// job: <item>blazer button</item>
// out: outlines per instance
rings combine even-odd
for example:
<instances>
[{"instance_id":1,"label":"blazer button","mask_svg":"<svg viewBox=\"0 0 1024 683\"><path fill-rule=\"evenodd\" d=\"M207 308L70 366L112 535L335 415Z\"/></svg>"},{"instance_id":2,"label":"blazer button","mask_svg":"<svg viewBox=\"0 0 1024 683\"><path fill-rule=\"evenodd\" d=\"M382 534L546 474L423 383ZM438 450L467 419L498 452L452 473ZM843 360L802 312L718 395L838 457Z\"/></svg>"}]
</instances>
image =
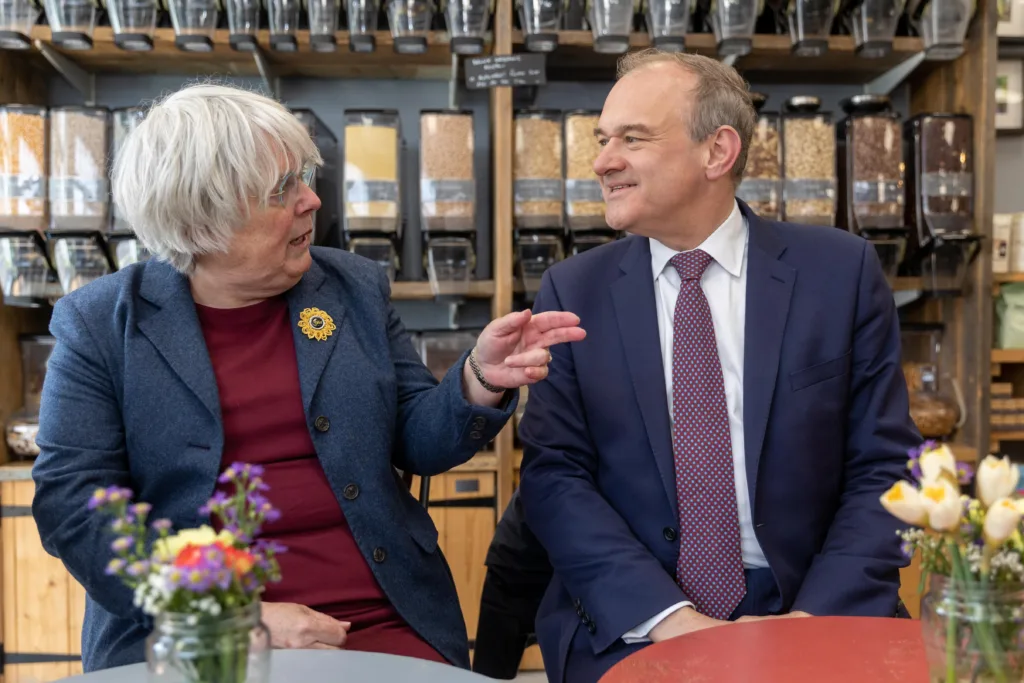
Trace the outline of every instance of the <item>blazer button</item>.
<instances>
[{"instance_id":1,"label":"blazer button","mask_svg":"<svg viewBox=\"0 0 1024 683\"><path fill-rule=\"evenodd\" d=\"M587 629L590 634L595 634L596 630L596 626L593 622L589 622L587 625Z\"/></svg>"},{"instance_id":2,"label":"blazer button","mask_svg":"<svg viewBox=\"0 0 1024 683\"><path fill-rule=\"evenodd\" d=\"M673 542L677 539L677 533L675 529L671 527L665 527L663 530L663 535L666 541Z\"/></svg>"},{"instance_id":3,"label":"blazer button","mask_svg":"<svg viewBox=\"0 0 1024 683\"><path fill-rule=\"evenodd\" d=\"M475 430L470 432L470 437L475 440L479 440L483 437L482 436L481 432Z\"/></svg>"},{"instance_id":4,"label":"blazer button","mask_svg":"<svg viewBox=\"0 0 1024 683\"><path fill-rule=\"evenodd\" d=\"M478 430L482 430L486 425L486 421L484 417L479 417L474 419L473 424L474 429Z\"/></svg>"},{"instance_id":5,"label":"blazer button","mask_svg":"<svg viewBox=\"0 0 1024 683\"><path fill-rule=\"evenodd\" d=\"M314 424L315 429L320 432L327 432L330 427L330 422L328 418L321 415L315 419Z\"/></svg>"},{"instance_id":6,"label":"blazer button","mask_svg":"<svg viewBox=\"0 0 1024 683\"><path fill-rule=\"evenodd\" d=\"M387 554L384 548L379 547L374 550L372 555L374 562L379 563L383 563L386 559Z\"/></svg>"},{"instance_id":7,"label":"blazer button","mask_svg":"<svg viewBox=\"0 0 1024 683\"><path fill-rule=\"evenodd\" d=\"M343 490L343 496L348 500L352 500L356 499L359 495L359 487L354 484L348 484Z\"/></svg>"}]
</instances>

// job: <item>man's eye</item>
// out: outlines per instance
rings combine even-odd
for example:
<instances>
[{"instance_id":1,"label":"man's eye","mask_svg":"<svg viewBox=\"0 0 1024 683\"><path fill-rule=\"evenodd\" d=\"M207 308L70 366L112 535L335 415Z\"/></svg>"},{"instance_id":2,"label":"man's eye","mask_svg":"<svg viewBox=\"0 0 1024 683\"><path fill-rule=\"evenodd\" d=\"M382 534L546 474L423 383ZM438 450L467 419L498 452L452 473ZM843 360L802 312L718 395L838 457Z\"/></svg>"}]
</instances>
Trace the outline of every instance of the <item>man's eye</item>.
<instances>
[{"instance_id":1,"label":"man's eye","mask_svg":"<svg viewBox=\"0 0 1024 683\"><path fill-rule=\"evenodd\" d=\"M599 146L605 146L607 143L607 139L600 138L598 141Z\"/></svg>"},{"instance_id":2,"label":"man's eye","mask_svg":"<svg viewBox=\"0 0 1024 683\"><path fill-rule=\"evenodd\" d=\"M630 136L626 136L625 135L624 140L627 144L631 144L638 141L637 138Z\"/></svg>"}]
</instances>

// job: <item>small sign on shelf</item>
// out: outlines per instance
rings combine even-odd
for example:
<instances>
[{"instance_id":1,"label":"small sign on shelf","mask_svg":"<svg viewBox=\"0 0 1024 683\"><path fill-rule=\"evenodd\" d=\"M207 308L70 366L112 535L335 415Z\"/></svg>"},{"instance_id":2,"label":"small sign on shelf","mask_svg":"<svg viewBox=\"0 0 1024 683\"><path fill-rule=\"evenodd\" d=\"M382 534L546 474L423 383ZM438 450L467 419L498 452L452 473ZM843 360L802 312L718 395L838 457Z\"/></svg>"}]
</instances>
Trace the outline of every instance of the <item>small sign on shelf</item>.
<instances>
[{"instance_id":1,"label":"small sign on shelf","mask_svg":"<svg viewBox=\"0 0 1024 683\"><path fill-rule=\"evenodd\" d=\"M539 53L524 53L513 55L496 55L466 59L465 64L465 80L467 89L485 89L497 87L509 87L542 85L546 84L546 55Z\"/></svg>"}]
</instances>

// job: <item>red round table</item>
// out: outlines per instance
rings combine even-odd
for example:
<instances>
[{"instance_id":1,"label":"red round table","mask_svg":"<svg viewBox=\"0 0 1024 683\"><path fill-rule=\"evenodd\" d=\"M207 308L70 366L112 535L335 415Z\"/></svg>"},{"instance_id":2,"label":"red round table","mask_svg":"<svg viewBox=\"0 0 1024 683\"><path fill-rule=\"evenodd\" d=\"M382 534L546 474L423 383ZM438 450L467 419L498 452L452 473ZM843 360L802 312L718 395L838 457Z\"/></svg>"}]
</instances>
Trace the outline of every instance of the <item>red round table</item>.
<instances>
[{"instance_id":1,"label":"red round table","mask_svg":"<svg viewBox=\"0 0 1024 683\"><path fill-rule=\"evenodd\" d=\"M620 662L601 678L600 683L751 683L820 683L928 683L928 675L919 621L893 618L809 617L738 623L703 630L648 646Z\"/></svg>"}]
</instances>

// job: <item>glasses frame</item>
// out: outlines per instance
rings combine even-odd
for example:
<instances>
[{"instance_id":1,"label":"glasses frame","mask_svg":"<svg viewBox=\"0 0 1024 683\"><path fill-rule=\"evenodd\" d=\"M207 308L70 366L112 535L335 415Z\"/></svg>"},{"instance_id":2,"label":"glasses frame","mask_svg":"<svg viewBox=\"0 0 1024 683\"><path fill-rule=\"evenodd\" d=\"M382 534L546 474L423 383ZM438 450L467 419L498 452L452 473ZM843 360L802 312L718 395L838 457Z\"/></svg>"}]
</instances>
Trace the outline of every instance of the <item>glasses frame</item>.
<instances>
[{"instance_id":1,"label":"glasses frame","mask_svg":"<svg viewBox=\"0 0 1024 683\"><path fill-rule=\"evenodd\" d=\"M268 195L268 198L272 198L277 197L282 207L286 206L285 196L291 188L288 184L291 180L296 179L309 188L313 181L317 167L313 162L307 161L302 166L298 173L291 171L287 172L281 179L276 190Z\"/></svg>"}]
</instances>

